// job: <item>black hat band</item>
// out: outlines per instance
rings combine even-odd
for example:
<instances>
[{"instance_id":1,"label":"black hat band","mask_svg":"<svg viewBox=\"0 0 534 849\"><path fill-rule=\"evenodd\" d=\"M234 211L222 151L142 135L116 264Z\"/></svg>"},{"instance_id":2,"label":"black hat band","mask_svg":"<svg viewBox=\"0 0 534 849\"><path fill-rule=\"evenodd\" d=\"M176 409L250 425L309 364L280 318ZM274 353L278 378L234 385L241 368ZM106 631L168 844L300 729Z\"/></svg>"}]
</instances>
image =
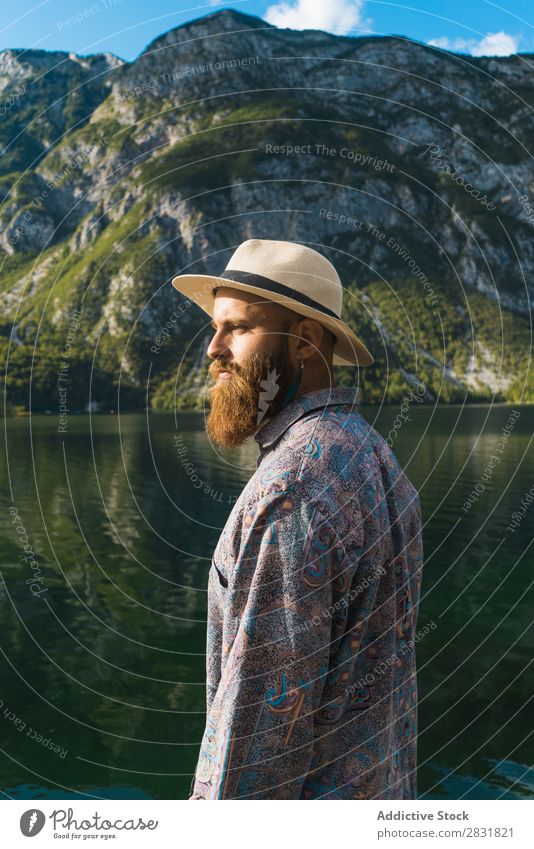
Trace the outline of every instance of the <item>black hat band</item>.
<instances>
[{"instance_id":1,"label":"black hat band","mask_svg":"<svg viewBox=\"0 0 534 849\"><path fill-rule=\"evenodd\" d=\"M333 311L313 299L307 295L293 289L264 276L255 273L228 269L218 276L227 280L252 285L280 295L288 297L304 305L315 309L340 321L340 317Z\"/></svg>"}]
</instances>

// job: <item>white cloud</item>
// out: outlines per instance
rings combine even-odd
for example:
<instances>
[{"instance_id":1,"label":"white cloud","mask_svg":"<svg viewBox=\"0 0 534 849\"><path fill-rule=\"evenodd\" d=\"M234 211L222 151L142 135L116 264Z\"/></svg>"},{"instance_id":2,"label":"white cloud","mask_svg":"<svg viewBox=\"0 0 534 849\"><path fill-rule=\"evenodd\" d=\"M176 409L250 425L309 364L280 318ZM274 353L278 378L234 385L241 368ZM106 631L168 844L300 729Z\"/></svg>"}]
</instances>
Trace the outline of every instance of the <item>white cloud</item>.
<instances>
[{"instance_id":1,"label":"white cloud","mask_svg":"<svg viewBox=\"0 0 534 849\"><path fill-rule=\"evenodd\" d=\"M502 31L500 32L486 35L472 52L473 56L505 56L517 53L518 45L518 39L511 35Z\"/></svg>"},{"instance_id":2,"label":"white cloud","mask_svg":"<svg viewBox=\"0 0 534 849\"><path fill-rule=\"evenodd\" d=\"M355 28L367 28L371 22L362 20L361 14L364 0L294 0L294 2L286 2L282 1L268 8L263 16L266 21L276 26L299 30L310 29L318 29L342 35L347 33Z\"/></svg>"},{"instance_id":3,"label":"white cloud","mask_svg":"<svg viewBox=\"0 0 534 849\"><path fill-rule=\"evenodd\" d=\"M465 52L469 50L473 43L463 39L459 38L452 40L447 37L441 37L428 40L429 45L442 49Z\"/></svg>"},{"instance_id":4,"label":"white cloud","mask_svg":"<svg viewBox=\"0 0 534 849\"><path fill-rule=\"evenodd\" d=\"M428 43L433 46L444 49L459 52L466 52L474 56L507 56L517 53L519 40L516 36L501 31L496 33L489 33L479 40L458 38L454 39L450 39L446 37L431 39Z\"/></svg>"}]
</instances>

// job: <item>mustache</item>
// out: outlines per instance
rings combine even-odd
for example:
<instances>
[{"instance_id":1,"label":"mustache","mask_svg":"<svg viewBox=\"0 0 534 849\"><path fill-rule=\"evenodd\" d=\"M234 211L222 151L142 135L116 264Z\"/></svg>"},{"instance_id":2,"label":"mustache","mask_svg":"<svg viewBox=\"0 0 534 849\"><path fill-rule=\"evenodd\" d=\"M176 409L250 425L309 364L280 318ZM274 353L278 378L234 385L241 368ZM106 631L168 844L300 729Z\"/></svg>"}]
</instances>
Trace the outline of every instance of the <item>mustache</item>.
<instances>
[{"instance_id":1,"label":"mustache","mask_svg":"<svg viewBox=\"0 0 534 849\"><path fill-rule=\"evenodd\" d=\"M236 373L235 369L219 364L212 366L210 370L210 374L215 377L219 375L221 372L225 372Z\"/></svg>"}]
</instances>

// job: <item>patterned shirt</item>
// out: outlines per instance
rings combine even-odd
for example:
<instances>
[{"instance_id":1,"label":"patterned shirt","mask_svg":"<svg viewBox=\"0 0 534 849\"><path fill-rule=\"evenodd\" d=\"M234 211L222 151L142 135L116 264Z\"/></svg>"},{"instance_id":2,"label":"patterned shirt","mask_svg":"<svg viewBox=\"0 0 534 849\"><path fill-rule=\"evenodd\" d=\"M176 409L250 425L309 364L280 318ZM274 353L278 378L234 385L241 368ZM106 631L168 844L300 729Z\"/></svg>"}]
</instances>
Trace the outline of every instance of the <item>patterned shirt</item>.
<instances>
[{"instance_id":1,"label":"patterned shirt","mask_svg":"<svg viewBox=\"0 0 534 849\"><path fill-rule=\"evenodd\" d=\"M255 472L236 501L214 551L208 582L207 674L206 723L190 799L416 799L417 694L414 639L423 562L421 515L418 495L386 441L357 411L357 389L333 387L308 393L291 402L258 429L254 437L261 448Z\"/></svg>"}]
</instances>

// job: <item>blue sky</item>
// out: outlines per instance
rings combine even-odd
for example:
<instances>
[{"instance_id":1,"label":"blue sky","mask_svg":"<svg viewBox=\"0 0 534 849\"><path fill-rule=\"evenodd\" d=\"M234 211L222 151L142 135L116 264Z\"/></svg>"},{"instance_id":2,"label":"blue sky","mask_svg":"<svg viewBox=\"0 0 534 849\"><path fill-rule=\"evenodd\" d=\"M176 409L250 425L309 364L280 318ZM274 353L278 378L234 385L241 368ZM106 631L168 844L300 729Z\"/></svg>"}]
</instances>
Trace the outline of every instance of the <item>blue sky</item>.
<instances>
[{"instance_id":1,"label":"blue sky","mask_svg":"<svg viewBox=\"0 0 534 849\"><path fill-rule=\"evenodd\" d=\"M275 0L264 2L245 0L238 2L173 2L169 0L27 0L5 1L0 26L0 49L15 47L72 51L79 54L112 52L124 59L132 60L157 36L188 21L222 8L232 8L256 15L276 25L298 29L307 28L324 30L338 34L360 35L370 33L381 35L397 34L473 55L508 55L515 52L534 52L534 0L446 0L410 0L406 3L377 0Z\"/></svg>"}]
</instances>

